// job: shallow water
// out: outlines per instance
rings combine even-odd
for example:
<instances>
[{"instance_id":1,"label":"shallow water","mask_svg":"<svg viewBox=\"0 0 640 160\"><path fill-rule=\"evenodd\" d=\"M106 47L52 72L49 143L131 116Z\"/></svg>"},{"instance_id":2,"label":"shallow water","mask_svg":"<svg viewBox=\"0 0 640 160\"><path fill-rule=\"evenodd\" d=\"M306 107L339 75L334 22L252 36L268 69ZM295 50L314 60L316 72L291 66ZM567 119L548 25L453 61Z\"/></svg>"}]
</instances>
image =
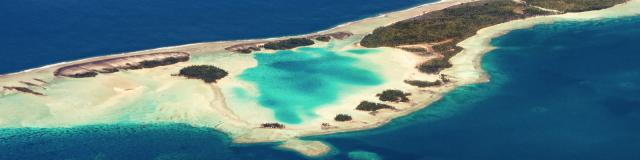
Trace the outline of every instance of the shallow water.
<instances>
[{"instance_id":1,"label":"shallow water","mask_svg":"<svg viewBox=\"0 0 640 160\"><path fill-rule=\"evenodd\" d=\"M57 81L48 85L46 89L37 89L48 96L35 96L27 94L0 95L0 127L63 127L96 124L106 124L126 122L131 123L151 123L157 121L188 122L204 124L209 124L216 121L216 116L207 116L207 108L210 103L210 97L214 97L210 87L200 81L176 78L171 76L171 72L150 73L146 76L140 76L134 71L118 72L113 76L99 76L92 79L69 79L65 81Z\"/></svg>"},{"instance_id":2,"label":"shallow water","mask_svg":"<svg viewBox=\"0 0 640 160\"><path fill-rule=\"evenodd\" d=\"M349 94L362 87L379 85L383 83L383 79L379 77L376 73L362 66L370 65L355 57L348 55L350 53L355 52L359 54L371 54L380 52L374 49L368 50L345 51L347 55L333 51L330 43L329 47L317 48L306 47L293 50L288 50L278 51L273 54L256 54L255 57L258 62L258 66L245 70L240 76L241 79L255 84L258 91L257 101L261 106L269 108L274 111L276 119L282 122L293 124L300 123L303 121L301 117L315 117L314 109L329 104L338 100L341 95ZM238 97L246 97L245 93L240 87L234 90Z\"/></svg>"}]
</instances>

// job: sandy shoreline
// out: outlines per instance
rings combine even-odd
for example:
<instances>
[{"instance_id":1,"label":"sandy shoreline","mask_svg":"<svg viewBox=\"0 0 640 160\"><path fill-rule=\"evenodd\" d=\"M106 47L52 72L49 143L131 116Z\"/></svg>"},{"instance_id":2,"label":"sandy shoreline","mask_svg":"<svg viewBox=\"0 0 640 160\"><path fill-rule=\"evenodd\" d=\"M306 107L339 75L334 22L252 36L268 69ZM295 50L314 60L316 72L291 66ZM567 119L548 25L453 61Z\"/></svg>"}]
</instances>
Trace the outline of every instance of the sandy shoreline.
<instances>
[{"instance_id":1,"label":"sandy shoreline","mask_svg":"<svg viewBox=\"0 0 640 160\"><path fill-rule=\"evenodd\" d=\"M569 21L582 21L595 20L609 18L616 18L630 16L636 16L640 15L640 0L631 0L631 1L609 8L601 10L573 13L568 13L557 15L541 16L524 19L516 20L484 28L478 31L477 34L457 44L465 49L460 53L451 59L451 63L454 64L454 67L446 70L447 73L465 73L470 75L469 79L478 79L478 82L482 82L489 81L490 78L482 71L481 62L483 55L496 48L490 44L491 40L514 30L530 28L536 25L543 24L548 24L556 22ZM468 65L469 60L473 62L473 66Z\"/></svg>"},{"instance_id":2,"label":"sandy shoreline","mask_svg":"<svg viewBox=\"0 0 640 160\"><path fill-rule=\"evenodd\" d=\"M52 84L65 83L68 81L85 81L81 79L76 80L53 76L54 70L62 66L70 65L126 56L136 55L159 52L188 52L194 57L207 55L218 54L222 57L238 57L236 58L231 58L230 61L250 57L250 55L229 55L223 48L240 43L247 43L266 40L265 39L253 39L248 40L213 42L200 43L177 46L152 49L140 51L95 57L88 58L70 62L63 62L29 70L0 76L0 84L7 86L19 86L21 81L31 81L34 79L40 79ZM451 0L417 6L407 10L393 12L340 25L328 30L302 35L301 36L323 33L329 33L343 31L347 31L362 36L370 32L377 27L383 26L427 12L441 9L464 2L468 2L473 0ZM236 120L225 119L209 120L214 122L202 122L194 123L190 120L177 120L173 117L169 117L170 120L155 120L162 122L164 121L189 123L195 125L213 127L231 135L236 142L255 142L278 141L285 140L293 137L297 137L308 134L300 134L309 131L299 130L292 133L288 130L274 132L270 130L253 129L251 125L240 130L237 126L248 126L244 122L240 122ZM119 77L107 76L96 78L93 83L86 82L81 85L101 85L101 81L115 81L119 83L107 83L110 84L102 87L111 88L117 92L109 91L109 95L104 98L93 98L102 103L116 103L123 95L138 94L140 88L145 86L133 80L126 79L122 74L128 75L134 73L118 73ZM98 124L109 123L110 120L88 120L83 118L72 122L53 122L59 125L51 125L41 122L46 120L37 120L37 122L21 122L23 119L7 120L0 119L0 126L16 127L20 126L27 127L67 127L88 124ZM174 70L187 64L179 64L172 66L140 71L136 71L136 74L166 74L167 70ZM243 60L233 64L220 64L223 66L228 66L237 70L232 73L231 77L238 74L243 69L236 69L238 65L243 66L239 68L248 68L256 65L252 62ZM46 103L49 104L53 103L57 104L53 97L29 98L33 101ZM216 110L225 110L226 106L211 106ZM225 83L234 83L233 80L222 80L220 85L225 85ZM320 131L313 131L313 134L321 134L334 132ZM255 137L246 135L264 135L264 134L273 136L263 137ZM4 95L16 94L11 92L2 91ZM218 94L217 99L224 99L224 96ZM284 38L288 37L268 38L267 40ZM170 84L166 84L163 88L170 88ZM236 114L232 112L226 112L227 115ZM47 121L54 121L59 120L55 118ZM210 114L221 113L217 111ZM97 102L86 102L89 103L99 103ZM112 118L111 121L117 121ZM5 124L1 124L4 120ZM53 116L58 115L54 113ZM107 99L109 97L115 97Z\"/></svg>"},{"instance_id":3,"label":"sandy shoreline","mask_svg":"<svg viewBox=\"0 0 640 160\"><path fill-rule=\"evenodd\" d=\"M446 0L440 2L421 5L405 10L388 13L378 16L342 24L330 29L303 35L272 38L198 43L89 58L70 62L65 62L0 76L0 85L20 85L19 81L27 81L35 78L42 79L56 85L69 85L75 83L84 83L87 87L100 84L106 97L96 97L87 103L99 106L100 110L85 108L70 108L50 97L28 97L23 99L34 101L43 101L53 106L46 111L54 118L45 119L35 116L29 116L23 119L0 119L0 127L69 127L90 124L106 124L119 121L120 116L112 115L127 109L111 108L117 103L127 103L136 104L135 98L151 101L163 95L155 95L165 90L176 91L175 97L183 96L191 98L187 104L172 103L162 104L158 109L152 109L155 113L137 117L133 121L143 123L166 122L183 123L214 128L227 134L237 143L245 143L289 141L282 147L306 153L311 156L321 155L331 148L320 142L305 142L293 140L300 137L370 129L383 125L395 118L403 116L424 108L458 86L486 82L490 79L480 67L482 55L494 49L489 43L491 39L507 33L512 30L528 28L538 24L569 20L587 20L625 16L640 15L640 0L635 0L604 10L548 16L535 17L496 25L482 29L474 36L458 43L465 50L450 59L453 67L441 72L451 76L453 82L442 86L423 89L410 86L402 82L405 78L433 79L433 76L423 76L414 68L416 61L415 55L398 49L388 48L381 48L385 55L363 56L382 65L397 66L406 71L400 73L384 70L385 77L395 77L392 82L362 91L366 93L344 98L330 107L325 107L315 110L320 115L332 115L318 118L300 125L296 125L280 130L258 128L252 123L273 119L269 109L230 107L228 93L232 87L255 87L234 78L244 70L256 66L256 61L249 55L228 53L224 48L237 44L291 37L299 37L317 34L347 31L355 35L344 43L356 42L375 28L420 15L424 13L475 0ZM156 52L189 52L196 60L192 62L140 71L120 73L115 76L100 76L91 81L67 79L53 76L54 69L63 66L125 56L151 53ZM363 97L368 100L375 100L375 93L381 90L390 88L401 89L413 94L411 103L388 103L400 109L396 111L385 111L373 116L365 112L357 112L352 109ZM168 75L180 67L201 63L210 63L231 69L229 78L224 79L214 86L202 84L195 80L178 80ZM334 123L330 117L336 113L351 113L356 121L340 123ZM63 118L54 117L70 110L81 113L87 112L82 117ZM319 129L319 124L330 121L335 129ZM14 110L3 111L0 107L0 115L11 114ZM250 109L262 114L246 113L238 113ZM346 46L341 50L362 48L358 46ZM254 117L251 123L242 117ZM144 97L145 92L158 97ZM4 92L0 95L14 94ZM202 93L199 95L189 95L193 93ZM135 75L147 75L142 78ZM56 88L49 92L57 92ZM59 90L63 93L69 90ZM173 106L184 107L178 109Z\"/></svg>"},{"instance_id":4,"label":"sandy shoreline","mask_svg":"<svg viewBox=\"0 0 640 160\"><path fill-rule=\"evenodd\" d=\"M344 23L328 29L306 34L277 37L267 38L253 39L231 40L223 41L203 42L163 47L149 49L137 51L110 54L108 55L92 57L56 63L12 73L0 74L0 78L7 77L12 75L30 72L35 72L72 64L81 63L85 62L117 57L151 53L158 52L182 50L194 50L194 48L198 48L205 47L209 50L213 48L217 48L229 46L237 44L279 39L282 39L292 37L301 37L319 34L335 32L348 30L352 25L362 25L362 23L371 23L368 21L375 21L389 14L396 14L404 12L409 12L416 10L426 9L431 10L438 8L445 8L453 4L475 1L477 0L442 0L438 2L424 4L403 10L384 13L378 16ZM389 23L396 22L393 20L385 20ZM445 6L431 6L433 5L447 5ZM400 19L396 21L403 20L404 19Z\"/></svg>"}]
</instances>

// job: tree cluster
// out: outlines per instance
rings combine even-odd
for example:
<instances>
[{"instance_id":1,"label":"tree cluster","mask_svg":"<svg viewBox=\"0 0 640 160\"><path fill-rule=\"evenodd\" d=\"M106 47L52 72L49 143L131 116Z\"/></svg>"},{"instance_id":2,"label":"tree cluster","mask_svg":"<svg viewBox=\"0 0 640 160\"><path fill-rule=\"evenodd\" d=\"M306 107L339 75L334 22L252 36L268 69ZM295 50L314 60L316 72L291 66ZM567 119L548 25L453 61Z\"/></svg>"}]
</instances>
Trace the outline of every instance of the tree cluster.
<instances>
[{"instance_id":1,"label":"tree cluster","mask_svg":"<svg viewBox=\"0 0 640 160\"><path fill-rule=\"evenodd\" d=\"M463 48L455 45L452 40L451 42L441 44L433 46L434 51L442 54L444 57L440 58L432 59L417 66L418 70L424 73L433 74L438 73L443 70L447 68L449 68L453 66L450 62L450 58L457 54L459 52L463 50Z\"/></svg>"},{"instance_id":2,"label":"tree cluster","mask_svg":"<svg viewBox=\"0 0 640 160\"><path fill-rule=\"evenodd\" d=\"M71 75L68 77L79 78L95 77L99 74L97 72L91 71L89 72L84 72L72 75Z\"/></svg>"},{"instance_id":3,"label":"tree cluster","mask_svg":"<svg viewBox=\"0 0 640 160\"><path fill-rule=\"evenodd\" d=\"M404 82L410 85L422 88L424 87L428 87L439 86L443 84L444 83L440 80L437 80L433 82L426 81L414 80L405 80Z\"/></svg>"},{"instance_id":4,"label":"tree cluster","mask_svg":"<svg viewBox=\"0 0 640 160\"><path fill-rule=\"evenodd\" d=\"M248 47L243 49L240 49L236 50L236 52L243 53L247 54L252 52L255 51L260 51L260 48L253 46Z\"/></svg>"},{"instance_id":5,"label":"tree cluster","mask_svg":"<svg viewBox=\"0 0 640 160\"><path fill-rule=\"evenodd\" d=\"M298 47L311 45L315 44L314 41L306 38L292 38L288 39L279 41L271 42L266 43L264 46L265 49L278 50L283 50L292 49Z\"/></svg>"},{"instance_id":6,"label":"tree cluster","mask_svg":"<svg viewBox=\"0 0 640 160\"><path fill-rule=\"evenodd\" d=\"M382 101L401 102L408 102L409 100L407 96L412 95L409 93L405 93L400 90L386 90L381 93L376 95L377 96L380 98L378 99Z\"/></svg>"},{"instance_id":7,"label":"tree cluster","mask_svg":"<svg viewBox=\"0 0 640 160\"><path fill-rule=\"evenodd\" d=\"M449 43L433 46L434 50L444 55L444 58L434 59L417 66L419 70L425 73L437 73L444 69L453 66L449 61L451 57L460 52L462 48L455 45L461 41L474 35L479 29L513 20L539 15L551 14L551 13L534 7L508 0L491 0L465 3L437 11L430 12L414 18L401 21L388 26L375 29L372 34L367 35L361 40L360 45L367 47L394 47L402 45L409 45L427 43L435 43L449 40Z\"/></svg>"},{"instance_id":8,"label":"tree cluster","mask_svg":"<svg viewBox=\"0 0 640 160\"><path fill-rule=\"evenodd\" d=\"M228 72L217 67L210 65L196 65L192 66L186 67L180 70L179 75L184 77L191 78L200 79L207 83L217 82L216 81L227 76Z\"/></svg>"},{"instance_id":9,"label":"tree cluster","mask_svg":"<svg viewBox=\"0 0 640 160\"><path fill-rule=\"evenodd\" d=\"M333 119L336 121L351 121L352 119L352 118L350 115L346 114L339 114Z\"/></svg>"},{"instance_id":10,"label":"tree cluster","mask_svg":"<svg viewBox=\"0 0 640 160\"><path fill-rule=\"evenodd\" d=\"M280 129L284 129L285 127L285 125L284 124L276 123L263 123L262 125L261 123L261 128L265 128Z\"/></svg>"},{"instance_id":11,"label":"tree cluster","mask_svg":"<svg viewBox=\"0 0 640 160\"><path fill-rule=\"evenodd\" d=\"M441 71L446 68L449 68L453 66L451 63L449 63L448 59L444 58L435 58L437 59L432 59L428 61L418 65L417 67L420 72L431 74L439 73Z\"/></svg>"},{"instance_id":12,"label":"tree cluster","mask_svg":"<svg viewBox=\"0 0 640 160\"><path fill-rule=\"evenodd\" d=\"M155 67L169 65L174 64L180 62L187 61L189 57L181 58L172 57L168 57L160 60L147 60L140 62L141 67L144 68L153 68Z\"/></svg>"},{"instance_id":13,"label":"tree cluster","mask_svg":"<svg viewBox=\"0 0 640 160\"><path fill-rule=\"evenodd\" d=\"M331 39L331 37L326 35L322 35L324 36L319 36L314 39L320 41L325 42L329 42Z\"/></svg>"},{"instance_id":14,"label":"tree cluster","mask_svg":"<svg viewBox=\"0 0 640 160\"><path fill-rule=\"evenodd\" d=\"M367 47L383 47L381 46L393 47L401 45L409 45L414 44L439 42L451 39L456 43L469 37L474 35L479 29L512 20L543 14L550 14L550 13L542 11L534 7L530 7L510 0L495 0L491 1L481 1L462 4L437 11L430 12L414 18L398 22L388 26L375 29L373 33L368 35L361 41L361 45ZM521 8L525 13L519 13L515 11Z\"/></svg>"},{"instance_id":15,"label":"tree cluster","mask_svg":"<svg viewBox=\"0 0 640 160\"><path fill-rule=\"evenodd\" d=\"M356 110L365 111L376 111L382 109L396 109L392 106L391 106L384 104L377 103L365 101L362 101L356 108Z\"/></svg>"},{"instance_id":16,"label":"tree cluster","mask_svg":"<svg viewBox=\"0 0 640 160\"><path fill-rule=\"evenodd\" d=\"M623 3L629 0L523 0L530 5L533 5L545 8L556 10L563 12L581 12L586 11L603 9L611 7L615 5Z\"/></svg>"}]
</instances>

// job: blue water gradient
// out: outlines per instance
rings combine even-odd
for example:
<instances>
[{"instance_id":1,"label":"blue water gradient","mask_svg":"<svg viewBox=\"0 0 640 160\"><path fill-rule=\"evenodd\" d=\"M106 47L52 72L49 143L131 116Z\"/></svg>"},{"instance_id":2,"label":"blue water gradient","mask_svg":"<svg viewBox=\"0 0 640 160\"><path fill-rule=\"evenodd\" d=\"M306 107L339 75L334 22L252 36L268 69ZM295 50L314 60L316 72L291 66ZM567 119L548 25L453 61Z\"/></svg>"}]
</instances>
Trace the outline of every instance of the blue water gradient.
<instances>
[{"instance_id":1,"label":"blue water gradient","mask_svg":"<svg viewBox=\"0 0 640 160\"><path fill-rule=\"evenodd\" d=\"M256 85L259 92L258 103L262 106L272 109L275 113L275 118L279 121L291 124L301 123L303 121L302 117L316 117L314 110L318 107L334 102L341 96L349 94L351 90L367 86L373 86L381 84L384 81L374 72L355 65L362 63L358 58L338 54L337 52L331 51L332 47L323 47L317 48L305 47L300 49L278 51L273 54L255 54L255 59L259 62L256 67L245 70L240 76L240 78ZM348 53L354 52L362 54L367 54L367 52L379 52L376 50L347 50ZM244 93L240 91L236 91L238 97L243 97Z\"/></svg>"},{"instance_id":2,"label":"blue water gradient","mask_svg":"<svg viewBox=\"0 0 640 160\"><path fill-rule=\"evenodd\" d=\"M536 160L544 159L555 160L577 159L586 160L617 159L638 159L640 144L640 103L640 49L636 46L640 39L640 17L583 22L568 22L540 25L533 28L514 31L491 42L500 48L483 57L482 67L491 75L491 82L458 88L430 107L394 121L390 124L376 129L352 133L312 137L307 139L322 140L331 144L338 152L325 159L348 159L358 153L374 154L383 159L417 160L422 159L451 160L490 160L503 159ZM273 149L274 144L234 145L223 135L210 129L188 127L184 125L169 124L165 125L125 125L91 126L66 129L0 129L0 160L27 159L31 160L70 159L141 159L239 159L305 159L297 153Z\"/></svg>"},{"instance_id":3,"label":"blue water gradient","mask_svg":"<svg viewBox=\"0 0 640 160\"><path fill-rule=\"evenodd\" d=\"M337 155L337 159L347 159L346 151L363 150L376 153L385 159L493 160L498 159L537 160L543 159L552 160L580 159L585 160L618 159L638 159L640 144L640 97L640 51L637 44L640 40L640 17L584 22L568 22L540 25L530 29L517 30L493 40L492 44L498 47L483 58L482 66L491 75L491 82L461 87L448 94L441 100L424 110L396 120L382 128L362 132L316 137L312 138L323 140L342 150L343 154Z\"/></svg>"},{"instance_id":4,"label":"blue water gradient","mask_svg":"<svg viewBox=\"0 0 640 160\"><path fill-rule=\"evenodd\" d=\"M273 143L258 144L247 146L231 144L229 139L223 134L208 128L198 128L177 124L162 124L148 125L121 124L117 125L101 125L70 128L42 129L0 129L0 160L7 160L117 160L206 160L237 160L260 159L271 160L294 159L302 159L305 157L286 151L272 149Z\"/></svg>"},{"instance_id":5,"label":"blue water gradient","mask_svg":"<svg viewBox=\"0 0 640 160\"><path fill-rule=\"evenodd\" d=\"M386 1L356 0L279 0L275 1L245 0L179 0L58 0L54 1L40 0L1 0L0 5L0 33L1 37L0 42L0 74L14 72L55 63L108 54L207 41L230 40L274 37L288 35L304 34L330 28L339 24L372 16L382 13L406 8L437 0L408 0Z\"/></svg>"}]
</instances>

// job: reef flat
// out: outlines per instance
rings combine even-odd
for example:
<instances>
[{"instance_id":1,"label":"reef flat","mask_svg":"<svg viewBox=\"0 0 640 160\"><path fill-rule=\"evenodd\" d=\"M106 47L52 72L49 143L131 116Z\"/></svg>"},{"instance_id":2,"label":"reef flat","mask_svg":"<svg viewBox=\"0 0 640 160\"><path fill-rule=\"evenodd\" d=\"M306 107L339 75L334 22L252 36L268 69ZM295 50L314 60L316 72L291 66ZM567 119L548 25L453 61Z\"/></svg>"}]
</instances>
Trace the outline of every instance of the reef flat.
<instances>
[{"instance_id":1,"label":"reef flat","mask_svg":"<svg viewBox=\"0 0 640 160\"><path fill-rule=\"evenodd\" d=\"M308 35L275 38L271 39L201 43L92 58L35 69L0 77L0 84L5 87L0 98L0 115L13 115L0 117L0 127L10 128L31 127L69 127L94 124L129 123L153 123L172 122L214 128L228 134L234 142L245 143L288 141L283 148L301 150L306 143L294 143L298 137L368 129L382 125L395 118L423 108L454 88L463 85L484 82L488 79L478 65L480 56L490 50L487 40L509 30L561 20L614 17L639 14L634 9L640 2L635 0L603 10L589 12L561 14L557 11L529 5L522 1L491 1L451 0L416 7L354 22L325 31ZM496 17L495 21L470 28L457 28L451 33L438 30L426 32L448 33L433 39L427 38L409 41L401 36L390 36L406 42L397 42L384 34L387 27L399 33L420 33L393 27L405 25L410 26L425 19L430 20L430 16L443 14L453 18L469 7L479 12L475 15L487 14ZM217 77L214 84L177 76L183 68L201 65L214 66L225 72L224 76ZM321 70L332 67L371 74L362 77L333 70ZM273 93L281 83L294 84L285 86L296 89L287 94ZM320 143L313 143L316 147L306 147L318 151L309 155L325 153L328 148ZM337 65L315 67L323 63L314 63L314 58L329 60ZM300 73L317 76L318 81L303 81ZM296 97L303 101L277 100L277 96ZM298 117L294 121L277 117L282 113L286 113L284 117ZM339 89L340 93L324 92L328 88ZM250 73L267 66L266 72ZM318 71L328 71L336 74L318 74ZM450 29L436 24L434 29ZM377 43L370 37L383 37ZM370 81L365 85L358 84L359 80ZM138 69L127 69L131 66L143 66ZM209 75L205 72L195 71L195 74ZM283 112L279 106L290 106ZM317 99L308 97L324 98L321 104ZM259 83L270 79L274 83ZM258 73L268 74L257 78ZM490 9L485 6L504 8ZM339 80L345 83L332 84Z\"/></svg>"}]
</instances>

